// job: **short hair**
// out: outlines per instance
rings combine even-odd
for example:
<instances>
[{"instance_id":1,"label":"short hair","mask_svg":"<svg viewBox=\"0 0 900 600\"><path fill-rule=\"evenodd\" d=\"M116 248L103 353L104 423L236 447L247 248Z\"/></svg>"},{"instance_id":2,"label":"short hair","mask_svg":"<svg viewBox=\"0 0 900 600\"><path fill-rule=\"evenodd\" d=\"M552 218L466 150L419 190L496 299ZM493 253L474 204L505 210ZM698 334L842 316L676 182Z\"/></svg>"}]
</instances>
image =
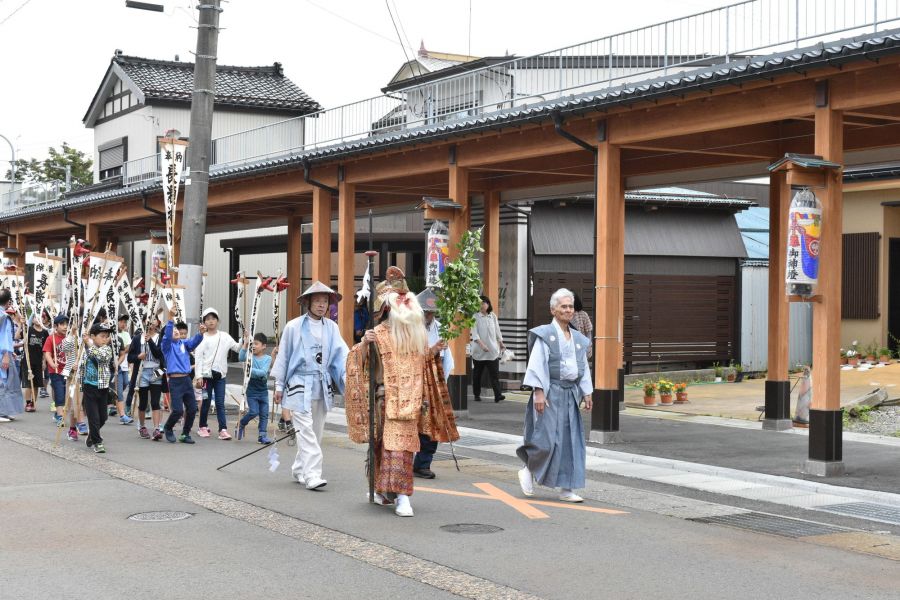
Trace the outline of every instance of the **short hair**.
<instances>
[{"instance_id":1,"label":"short hair","mask_svg":"<svg viewBox=\"0 0 900 600\"><path fill-rule=\"evenodd\" d=\"M96 321L104 321L107 317L107 313L106 308L102 307L97 311L96 316Z\"/></svg>"},{"instance_id":2,"label":"short hair","mask_svg":"<svg viewBox=\"0 0 900 600\"><path fill-rule=\"evenodd\" d=\"M0 305L4 305L10 302L12 298L11 293L9 289L0 290Z\"/></svg>"},{"instance_id":3,"label":"short hair","mask_svg":"<svg viewBox=\"0 0 900 600\"><path fill-rule=\"evenodd\" d=\"M576 312L579 312L584 310L583 304L581 299L579 295L577 293L573 293L574 299L574 307Z\"/></svg>"},{"instance_id":4,"label":"short hair","mask_svg":"<svg viewBox=\"0 0 900 600\"><path fill-rule=\"evenodd\" d=\"M129 319L128 315L126 314L122 314L118 316L117 322L126 321L126 323Z\"/></svg>"},{"instance_id":5,"label":"short hair","mask_svg":"<svg viewBox=\"0 0 900 600\"><path fill-rule=\"evenodd\" d=\"M574 303L575 293L566 288L560 288L555 292L551 295L549 303L551 310L557 307L557 306L562 299L566 297L572 297Z\"/></svg>"},{"instance_id":6,"label":"short hair","mask_svg":"<svg viewBox=\"0 0 900 600\"><path fill-rule=\"evenodd\" d=\"M257 332L254 336L254 340L259 342L264 345L268 344L268 339L266 335L265 334L261 332Z\"/></svg>"},{"instance_id":7,"label":"short hair","mask_svg":"<svg viewBox=\"0 0 900 600\"><path fill-rule=\"evenodd\" d=\"M488 307L487 312L489 314L493 312L493 309L492 304L489 298L485 295L481 295L480 298L483 303L487 303Z\"/></svg>"},{"instance_id":8,"label":"short hair","mask_svg":"<svg viewBox=\"0 0 900 600\"><path fill-rule=\"evenodd\" d=\"M181 321L180 321L175 324L175 328L179 330L188 330L188 326L185 322Z\"/></svg>"}]
</instances>

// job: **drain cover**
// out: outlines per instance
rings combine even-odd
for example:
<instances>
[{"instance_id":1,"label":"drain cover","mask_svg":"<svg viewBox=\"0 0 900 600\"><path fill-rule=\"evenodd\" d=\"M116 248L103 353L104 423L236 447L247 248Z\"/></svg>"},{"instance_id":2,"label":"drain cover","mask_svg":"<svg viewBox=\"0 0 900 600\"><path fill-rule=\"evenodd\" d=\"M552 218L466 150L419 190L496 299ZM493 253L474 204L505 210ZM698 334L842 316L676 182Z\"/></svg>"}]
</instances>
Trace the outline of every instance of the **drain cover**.
<instances>
[{"instance_id":1,"label":"drain cover","mask_svg":"<svg viewBox=\"0 0 900 600\"><path fill-rule=\"evenodd\" d=\"M689 519L696 522L729 526L757 532L794 538L837 533L849 530L821 523L783 517L764 513L749 512L736 514L704 517Z\"/></svg>"},{"instance_id":2,"label":"drain cover","mask_svg":"<svg viewBox=\"0 0 900 600\"><path fill-rule=\"evenodd\" d=\"M128 517L129 520L144 522L164 522L184 520L193 516L191 513L179 511L154 511L134 514Z\"/></svg>"},{"instance_id":3,"label":"drain cover","mask_svg":"<svg viewBox=\"0 0 900 600\"><path fill-rule=\"evenodd\" d=\"M498 445L502 444L503 442L487 438L472 436L461 436L457 442L458 445L463 446L471 447L475 446Z\"/></svg>"},{"instance_id":4,"label":"drain cover","mask_svg":"<svg viewBox=\"0 0 900 600\"><path fill-rule=\"evenodd\" d=\"M460 524L454 524L442 526L439 528L443 531L452 533L473 534L488 534L503 531L503 528L491 525L468 523L464 523Z\"/></svg>"},{"instance_id":5,"label":"drain cover","mask_svg":"<svg viewBox=\"0 0 900 600\"><path fill-rule=\"evenodd\" d=\"M871 520L900 525L900 509L888 506L864 502L857 502L823 506L819 507L819 510Z\"/></svg>"}]
</instances>

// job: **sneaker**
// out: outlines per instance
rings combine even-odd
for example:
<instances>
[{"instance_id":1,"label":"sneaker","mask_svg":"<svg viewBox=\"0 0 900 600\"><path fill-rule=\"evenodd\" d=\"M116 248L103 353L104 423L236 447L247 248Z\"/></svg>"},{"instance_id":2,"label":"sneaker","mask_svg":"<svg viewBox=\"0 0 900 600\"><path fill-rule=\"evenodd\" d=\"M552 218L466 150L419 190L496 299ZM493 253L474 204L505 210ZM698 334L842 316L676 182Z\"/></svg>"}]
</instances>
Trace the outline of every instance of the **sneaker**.
<instances>
[{"instance_id":1,"label":"sneaker","mask_svg":"<svg viewBox=\"0 0 900 600\"><path fill-rule=\"evenodd\" d=\"M35 412L35 408L34 403L33 401L28 401L27 403L26 401L25 412L31 413Z\"/></svg>"},{"instance_id":2,"label":"sneaker","mask_svg":"<svg viewBox=\"0 0 900 600\"><path fill-rule=\"evenodd\" d=\"M245 427L244 425L240 425L237 431L237 435L236 440L241 441L244 437L245 431ZM221 437L221 431L220 433L220 439Z\"/></svg>"},{"instance_id":3,"label":"sneaker","mask_svg":"<svg viewBox=\"0 0 900 600\"><path fill-rule=\"evenodd\" d=\"M208 427L200 427L198 430L198 436L203 438L207 438L210 437L210 431Z\"/></svg>"},{"instance_id":4,"label":"sneaker","mask_svg":"<svg viewBox=\"0 0 900 600\"><path fill-rule=\"evenodd\" d=\"M180 443L190 444L194 444L195 442L189 434L181 434L178 439Z\"/></svg>"},{"instance_id":5,"label":"sneaker","mask_svg":"<svg viewBox=\"0 0 900 600\"><path fill-rule=\"evenodd\" d=\"M319 478L314 477L307 481L305 485L308 490L315 490L319 489L323 487L327 484L326 480Z\"/></svg>"},{"instance_id":6,"label":"sneaker","mask_svg":"<svg viewBox=\"0 0 900 600\"><path fill-rule=\"evenodd\" d=\"M87 423L83 422L78 422L80 423L76 423L76 428L79 434L82 435L88 435L89 429Z\"/></svg>"},{"instance_id":7,"label":"sneaker","mask_svg":"<svg viewBox=\"0 0 900 600\"><path fill-rule=\"evenodd\" d=\"M177 441L174 432L170 430L166 429L164 432L165 437L168 443L174 443Z\"/></svg>"},{"instance_id":8,"label":"sneaker","mask_svg":"<svg viewBox=\"0 0 900 600\"><path fill-rule=\"evenodd\" d=\"M49 396L49 394L46 389L40 389L39 393L39 397L42 398L48 398Z\"/></svg>"},{"instance_id":9,"label":"sneaker","mask_svg":"<svg viewBox=\"0 0 900 600\"><path fill-rule=\"evenodd\" d=\"M93 449L94 453L106 453L106 451L105 446L101 443L97 443L99 444L94 445Z\"/></svg>"},{"instance_id":10,"label":"sneaker","mask_svg":"<svg viewBox=\"0 0 900 600\"><path fill-rule=\"evenodd\" d=\"M281 432L285 432L287 428L287 426L286 422L284 418L279 418L279 420L277 424L277 430Z\"/></svg>"},{"instance_id":11,"label":"sneaker","mask_svg":"<svg viewBox=\"0 0 900 600\"><path fill-rule=\"evenodd\" d=\"M563 489L558 497L560 501L574 503L579 503L583 502L583 498L576 494L572 491Z\"/></svg>"},{"instance_id":12,"label":"sneaker","mask_svg":"<svg viewBox=\"0 0 900 600\"><path fill-rule=\"evenodd\" d=\"M116 407L112 406L110 406L108 410L108 415L109 417L113 417L117 415L117 411Z\"/></svg>"},{"instance_id":13,"label":"sneaker","mask_svg":"<svg viewBox=\"0 0 900 600\"><path fill-rule=\"evenodd\" d=\"M70 426L67 436L69 440L70 441L77 442L79 438L78 433L76 429Z\"/></svg>"},{"instance_id":14,"label":"sneaker","mask_svg":"<svg viewBox=\"0 0 900 600\"><path fill-rule=\"evenodd\" d=\"M532 497L534 495L533 476L527 467L524 467L518 471L518 477L521 489L523 494L528 497Z\"/></svg>"},{"instance_id":15,"label":"sneaker","mask_svg":"<svg viewBox=\"0 0 900 600\"><path fill-rule=\"evenodd\" d=\"M119 417L120 424L124 425L128 425L134 422L133 418L126 415L123 415Z\"/></svg>"},{"instance_id":16,"label":"sneaker","mask_svg":"<svg viewBox=\"0 0 900 600\"><path fill-rule=\"evenodd\" d=\"M414 513L408 496L403 494L398 494L396 503L395 514L401 517L413 517Z\"/></svg>"},{"instance_id":17,"label":"sneaker","mask_svg":"<svg viewBox=\"0 0 900 600\"><path fill-rule=\"evenodd\" d=\"M85 441L85 443L86 447L90 448L93 446L93 442L91 440L89 436Z\"/></svg>"},{"instance_id":18,"label":"sneaker","mask_svg":"<svg viewBox=\"0 0 900 600\"><path fill-rule=\"evenodd\" d=\"M221 429L219 432L218 439L223 440L228 440L232 439L232 436L228 433L227 429Z\"/></svg>"},{"instance_id":19,"label":"sneaker","mask_svg":"<svg viewBox=\"0 0 900 600\"><path fill-rule=\"evenodd\" d=\"M146 427L141 426L139 430L139 436L144 439L150 439L150 434Z\"/></svg>"},{"instance_id":20,"label":"sneaker","mask_svg":"<svg viewBox=\"0 0 900 600\"><path fill-rule=\"evenodd\" d=\"M54 424L58 427L62 427L64 426L64 422L62 416L54 413L53 418Z\"/></svg>"},{"instance_id":21,"label":"sneaker","mask_svg":"<svg viewBox=\"0 0 900 600\"><path fill-rule=\"evenodd\" d=\"M156 441L160 441L163 437L163 432L158 428L154 430L151 440Z\"/></svg>"},{"instance_id":22,"label":"sneaker","mask_svg":"<svg viewBox=\"0 0 900 600\"><path fill-rule=\"evenodd\" d=\"M0 423L7 423L12 421L12 419L6 416L2 415L0 415Z\"/></svg>"},{"instance_id":23,"label":"sneaker","mask_svg":"<svg viewBox=\"0 0 900 600\"><path fill-rule=\"evenodd\" d=\"M266 435L263 435L258 438L258 442L259 444L268 445L274 443L274 440L273 440Z\"/></svg>"}]
</instances>

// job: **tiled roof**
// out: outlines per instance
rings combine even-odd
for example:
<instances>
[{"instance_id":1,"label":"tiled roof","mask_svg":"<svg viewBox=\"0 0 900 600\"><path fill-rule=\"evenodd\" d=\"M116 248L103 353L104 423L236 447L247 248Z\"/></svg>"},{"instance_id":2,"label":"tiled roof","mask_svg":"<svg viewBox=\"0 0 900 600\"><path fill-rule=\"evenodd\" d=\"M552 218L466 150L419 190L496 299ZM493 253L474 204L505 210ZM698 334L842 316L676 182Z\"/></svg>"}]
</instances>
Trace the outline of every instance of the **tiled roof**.
<instances>
[{"instance_id":1,"label":"tiled roof","mask_svg":"<svg viewBox=\"0 0 900 600\"><path fill-rule=\"evenodd\" d=\"M304 114L321 110L321 106L284 75L280 62L271 66L249 67L217 66L216 75L215 102L217 106L225 105L287 111ZM194 63L157 60L131 56L119 55L112 59L143 92L147 100L163 100L183 102L190 102L193 88Z\"/></svg>"}]
</instances>

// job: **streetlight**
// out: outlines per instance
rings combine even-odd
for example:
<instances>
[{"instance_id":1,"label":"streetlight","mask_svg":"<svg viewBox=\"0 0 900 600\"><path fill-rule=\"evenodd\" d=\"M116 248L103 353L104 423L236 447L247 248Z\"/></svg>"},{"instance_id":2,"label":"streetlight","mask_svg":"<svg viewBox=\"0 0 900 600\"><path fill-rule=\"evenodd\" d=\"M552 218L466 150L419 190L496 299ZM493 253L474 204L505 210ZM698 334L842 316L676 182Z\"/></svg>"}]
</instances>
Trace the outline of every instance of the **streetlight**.
<instances>
[{"instance_id":1,"label":"streetlight","mask_svg":"<svg viewBox=\"0 0 900 600\"><path fill-rule=\"evenodd\" d=\"M146 10L156 12L164 12L164 6L160 4L146 2L142 2L133 0L126 0L125 4L127 8L133 8L142 10Z\"/></svg>"}]
</instances>

